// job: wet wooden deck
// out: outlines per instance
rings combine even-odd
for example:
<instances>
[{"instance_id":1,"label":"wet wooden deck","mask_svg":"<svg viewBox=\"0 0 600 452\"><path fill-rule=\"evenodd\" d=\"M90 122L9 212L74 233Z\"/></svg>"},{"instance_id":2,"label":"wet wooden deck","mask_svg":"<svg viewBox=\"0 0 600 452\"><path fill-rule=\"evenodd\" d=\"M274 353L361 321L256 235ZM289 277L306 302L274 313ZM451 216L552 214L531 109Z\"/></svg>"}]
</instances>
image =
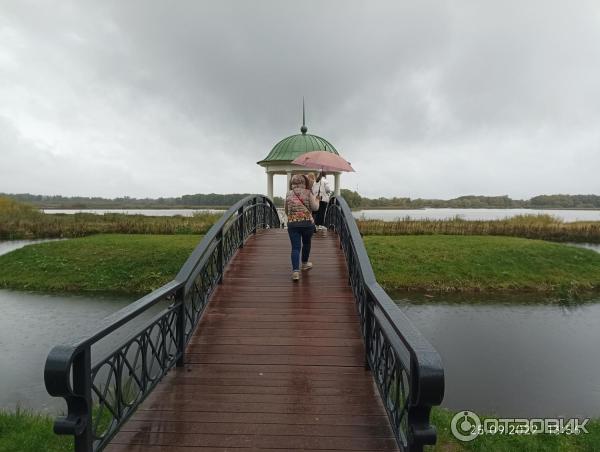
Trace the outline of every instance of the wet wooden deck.
<instances>
[{"instance_id":1,"label":"wet wooden deck","mask_svg":"<svg viewBox=\"0 0 600 452\"><path fill-rule=\"evenodd\" d=\"M370 373L363 368L364 354L352 293L348 283L346 265L335 234L326 232L315 235L311 257L315 269L303 273L300 283L290 281L289 241L285 230L268 230L251 237L243 249L234 257L225 274L223 285L217 289L187 350L185 367L174 370L164 379L115 438L107 451L221 451L360 450L381 451L398 450L393 435Z\"/></svg>"}]
</instances>

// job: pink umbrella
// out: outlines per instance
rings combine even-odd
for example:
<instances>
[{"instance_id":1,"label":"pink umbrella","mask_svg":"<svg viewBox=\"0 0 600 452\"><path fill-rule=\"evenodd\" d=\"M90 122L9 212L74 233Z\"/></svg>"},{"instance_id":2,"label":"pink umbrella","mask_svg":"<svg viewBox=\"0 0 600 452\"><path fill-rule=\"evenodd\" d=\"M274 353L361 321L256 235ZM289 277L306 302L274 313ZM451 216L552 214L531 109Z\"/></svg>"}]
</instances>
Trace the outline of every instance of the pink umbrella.
<instances>
[{"instance_id":1,"label":"pink umbrella","mask_svg":"<svg viewBox=\"0 0 600 452\"><path fill-rule=\"evenodd\" d=\"M355 172L350 163L338 155L327 151L313 151L301 155L291 162L291 163L309 168L323 171L338 172Z\"/></svg>"}]
</instances>

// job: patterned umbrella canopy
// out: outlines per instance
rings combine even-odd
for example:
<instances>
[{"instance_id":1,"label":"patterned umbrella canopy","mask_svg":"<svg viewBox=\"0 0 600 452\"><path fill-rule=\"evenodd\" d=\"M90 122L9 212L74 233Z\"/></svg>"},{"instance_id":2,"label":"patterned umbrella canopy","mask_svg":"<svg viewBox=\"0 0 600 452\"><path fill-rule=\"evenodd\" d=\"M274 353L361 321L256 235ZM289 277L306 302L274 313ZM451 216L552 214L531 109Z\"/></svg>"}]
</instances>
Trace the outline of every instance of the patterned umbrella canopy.
<instances>
[{"instance_id":1,"label":"patterned umbrella canopy","mask_svg":"<svg viewBox=\"0 0 600 452\"><path fill-rule=\"evenodd\" d=\"M324 171L341 172L356 172L348 162L340 156L326 151L313 151L301 155L291 162L291 163L310 168Z\"/></svg>"}]
</instances>

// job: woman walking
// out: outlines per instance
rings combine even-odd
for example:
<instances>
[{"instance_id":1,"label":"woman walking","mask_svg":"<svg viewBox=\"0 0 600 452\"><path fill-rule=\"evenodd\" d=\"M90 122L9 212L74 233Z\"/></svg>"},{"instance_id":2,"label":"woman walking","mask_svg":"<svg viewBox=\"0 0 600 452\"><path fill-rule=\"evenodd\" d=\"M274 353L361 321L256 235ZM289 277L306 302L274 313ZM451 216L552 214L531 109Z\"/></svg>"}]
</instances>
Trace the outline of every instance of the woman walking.
<instances>
[{"instance_id":1,"label":"woman walking","mask_svg":"<svg viewBox=\"0 0 600 452\"><path fill-rule=\"evenodd\" d=\"M300 269L304 270L308 270L312 268L312 263L308 261L310 253L311 243L311 239L314 232L314 221L312 215L312 211L316 210L320 207L318 201L310 189L312 185L307 177L303 175L295 175L291 178L290 189L286 197L285 210L288 220L288 233L291 244L292 281L298 281L300 277ZM300 253L302 259L300 264Z\"/></svg>"},{"instance_id":2,"label":"woman walking","mask_svg":"<svg viewBox=\"0 0 600 452\"><path fill-rule=\"evenodd\" d=\"M319 202L318 212L315 213L315 221L317 228L325 229L324 223L325 219L326 210L329 202L332 191L330 187L329 183L326 178L326 173L322 171L316 179L316 183L312 187L312 191L315 196Z\"/></svg>"}]
</instances>

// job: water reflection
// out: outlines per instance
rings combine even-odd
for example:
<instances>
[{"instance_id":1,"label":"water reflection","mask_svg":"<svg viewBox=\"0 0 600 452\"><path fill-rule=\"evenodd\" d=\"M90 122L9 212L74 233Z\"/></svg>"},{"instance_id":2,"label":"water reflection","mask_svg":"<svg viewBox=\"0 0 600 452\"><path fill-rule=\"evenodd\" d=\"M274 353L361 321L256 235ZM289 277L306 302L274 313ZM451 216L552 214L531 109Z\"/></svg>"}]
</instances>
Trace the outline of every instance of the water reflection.
<instances>
[{"instance_id":1,"label":"water reflection","mask_svg":"<svg viewBox=\"0 0 600 452\"><path fill-rule=\"evenodd\" d=\"M440 353L445 366L446 380L446 393L443 405L454 410L469 409L482 413L494 413L504 416L600 416L600 348L600 298L578 302L562 302L558 299L544 299L532 300L533 295L503 296L488 296L486 304L481 297L474 297L474 302L468 303L469 296L436 296L432 298L410 295L397 302L403 310Z\"/></svg>"}]
</instances>

